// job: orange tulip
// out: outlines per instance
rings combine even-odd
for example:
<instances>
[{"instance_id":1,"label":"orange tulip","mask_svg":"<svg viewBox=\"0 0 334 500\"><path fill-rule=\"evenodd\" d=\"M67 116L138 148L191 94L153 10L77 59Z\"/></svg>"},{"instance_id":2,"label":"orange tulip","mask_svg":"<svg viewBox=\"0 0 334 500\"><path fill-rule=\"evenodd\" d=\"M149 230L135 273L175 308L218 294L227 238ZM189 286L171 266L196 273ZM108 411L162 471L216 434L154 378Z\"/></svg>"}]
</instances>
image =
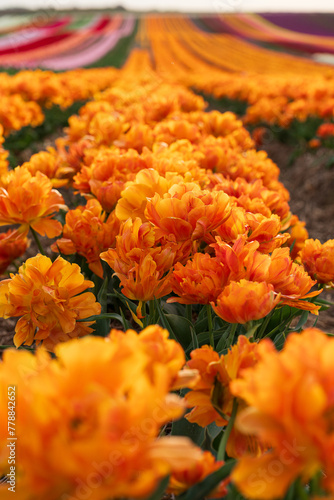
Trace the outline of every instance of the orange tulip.
<instances>
[{"instance_id":1,"label":"orange tulip","mask_svg":"<svg viewBox=\"0 0 334 500\"><path fill-rule=\"evenodd\" d=\"M280 247L288 240L290 235L287 233L280 233L282 226L280 218L274 214L269 217L266 217L259 213L255 214L247 213L247 222L250 228L248 239L251 241L259 241L259 251L266 253L271 253L276 248Z\"/></svg>"},{"instance_id":2,"label":"orange tulip","mask_svg":"<svg viewBox=\"0 0 334 500\"><path fill-rule=\"evenodd\" d=\"M232 381L231 388L233 394L243 399L249 406L238 415L236 425L240 433L256 435L257 439L268 447L267 452L258 457L246 455L242 457L232 473L232 478L243 495L252 499L274 499L284 496L292 482L299 477L305 482L321 471L322 484L330 493L334 493L332 416L334 403L333 396L333 379L332 360L334 349L334 340L317 329L308 329L300 334L289 335L282 351L278 353L270 340L261 341L258 348L259 360L257 364L241 373L238 380ZM289 378L289 384L282 384L282 380Z\"/></svg>"},{"instance_id":3,"label":"orange tulip","mask_svg":"<svg viewBox=\"0 0 334 500\"><path fill-rule=\"evenodd\" d=\"M61 187L69 183L69 179L73 173L73 169L61 167L54 151L52 152L48 151L42 151L34 155L33 154L28 162L23 163L22 167L26 167L33 176L38 172L40 172L47 176L52 182L52 186L56 188Z\"/></svg>"},{"instance_id":4,"label":"orange tulip","mask_svg":"<svg viewBox=\"0 0 334 500\"><path fill-rule=\"evenodd\" d=\"M88 132L91 135L95 138L98 144L105 144L111 146L115 140L119 137L122 131L123 127L122 119L121 121L119 116L113 116L108 112L101 112L96 113L92 118L89 125Z\"/></svg>"},{"instance_id":5,"label":"orange tulip","mask_svg":"<svg viewBox=\"0 0 334 500\"><path fill-rule=\"evenodd\" d=\"M163 198L157 193L147 203L145 214L147 219L156 227L157 237L165 236L176 241L181 241L203 239L205 235L219 226L230 215L231 209L228 195L222 192L212 193L196 189L188 190L186 185L179 184L171 189Z\"/></svg>"},{"instance_id":6,"label":"orange tulip","mask_svg":"<svg viewBox=\"0 0 334 500\"><path fill-rule=\"evenodd\" d=\"M309 238L308 232L305 227L305 222L299 220L298 216L294 215L291 217L290 224L288 231L291 237L287 240L287 244L290 248L290 253L293 260L297 257L299 252L301 251L304 246L305 242Z\"/></svg>"},{"instance_id":7,"label":"orange tulip","mask_svg":"<svg viewBox=\"0 0 334 500\"><path fill-rule=\"evenodd\" d=\"M166 120L161 123L157 124L153 131L155 138L155 142L161 142L169 144L173 142L178 139L186 139L191 142L195 142L200 139L200 135L198 127L194 124L190 124L187 120L178 119L174 120Z\"/></svg>"},{"instance_id":8,"label":"orange tulip","mask_svg":"<svg viewBox=\"0 0 334 500\"><path fill-rule=\"evenodd\" d=\"M232 206L231 213L224 223L217 227L214 232L216 234L225 242L235 242L240 235L247 236L249 230L249 226L247 223L247 217L244 208Z\"/></svg>"},{"instance_id":9,"label":"orange tulip","mask_svg":"<svg viewBox=\"0 0 334 500\"><path fill-rule=\"evenodd\" d=\"M24 167L18 167L1 178L2 187L0 187L0 225L17 224L21 224L21 232L28 232L29 226L33 228L36 232L42 235L46 235L50 238L57 236L61 233L61 226L60 222L53 219L53 215L61 209L66 209L63 198L58 191L52 189L52 182L43 174L37 171L36 176L32 176L28 169Z\"/></svg>"},{"instance_id":10,"label":"orange tulip","mask_svg":"<svg viewBox=\"0 0 334 500\"><path fill-rule=\"evenodd\" d=\"M184 464L184 468L173 472L171 476L167 491L176 495L180 495L194 485L204 480L209 475L221 467L225 463L222 461L216 461L213 455L206 450L197 462L190 464ZM231 479L228 478L222 482L205 498L223 498L227 493L227 486Z\"/></svg>"},{"instance_id":11,"label":"orange tulip","mask_svg":"<svg viewBox=\"0 0 334 500\"><path fill-rule=\"evenodd\" d=\"M120 224L114 213L110 214L107 219L100 204L97 200L92 199L88 201L86 206L79 206L74 210L70 210L66 215L66 222L63 229L63 234L62 238L57 240L51 247L52 250L67 255L77 253L85 257L90 269L101 278L103 277L103 271L100 259L100 253L115 245L115 237L118 233Z\"/></svg>"},{"instance_id":12,"label":"orange tulip","mask_svg":"<svg viewBox=\"0 0 334 500\"><path fill-rule=\"evenodd\" d=\"M324 123L320 125L317 130L316 135L321 138L325 138L333 137L334 135L334 124L332 123Z\"/></svg>"},{"instance_id":13,"label":"orange tulip","mask_svg":"<svg viewBox=\"0 0 334 500\"><path fill-rule=\"evenodd\" d=\"M189 421L205 427L214 422L219 426L225 426L232 411L234 396L230 390L231 381L236 380L240 377L244 369L254 366L259 359L257 343L252 343L244 336L239 336L237 343L228 350L227 354L219 356L210 346L204 346L191 352L191 360L186 364L189 368L198 370L200 378L193 385L191 389L185 396L188 406L194 408L185 416ZM246 436L233 429L227 444L228 455L232 457L240 457L246 452L256 455L261 452L260 443L252 436ZM239 399L238 414L246 405Z\"/></svg>"},{"instance_id":14,"label":"orange tulip","mask_svg":"<svg viewBox=\"0 0 334 500\"><path fill-rule=\"evenodd\" d=\"M0 275L2 275L10 264L16 259L24 254L29 245L29 241L26 236L17 231L9 230L5 233L0 233Z\"/></svg>"},{"instance_id":15,"label":"orange tulip","mask_svg":"<svg viewBox=\"0 0 334 500\"><path fill-rule=\"evenodd\" d=\"M21 316L15 327L14 343L18 348L21 344L30 345L35 341L38 343L42 342L51 351L56 343L87 334L93 330L89 327L93 322L77 322L77 321L100 313L102 307L96 301L94 294L89 292L81 293L94 285L92 282L84 279L77 264L70 264L59 256L54 263L47 257L39 254L27 260L19 269L18 274L11 274L11 279L0 281L0 316L5 318Z\"/></svg>"},{"instance_id":16,"label":"orange tulip","mask_svg":"<svg viewBox=\"0 0 334 500\"><path fill-rule=\"evenodd\" d=\"M216 237L216 243L211 245L215 250L217 261L229 269L229 281L238 281L245 278L254 281L266 281L268 266L269 268L270 259L268 256L264 255L257 251L259 245L258 241L248 242L244 236L239 236L232 246L222 241L220 237Z\"/></svg>"},{"instance_id":17,"label":"orange tulip","mask_svg":"<svg viewBox=\"0 0 334 500\"><path fill-rule=\"evenodd\" d=\"M154 297L159 298L171 292L170 277L170 273L176 258L177 254L178 245L167 243L161 246L156 245L156 236L153 227L148 223L142 223L141 219L137 218L133 223L130 219L123 224L119 234L116 238L116 245L115 249L110 249L100 255L101 259L107 262L121 281L122 291L128 298L142 301L153 300Z\"/></svg>"},{"instance_id":18,"label":"orange tulip","mask_svg":"<svg viewBox=\"0 0 334 500\"><path fill-rule=\"evenodd\" d=\"M185 266L178 262L175 266L171 278L171 286L173 291L178 297L169 298L166 302L177 302L185 304L208 304L212 301L216 301L217 297L222 291L227 282L227 278L229 274L228 268L207 254L196 253L190 261L189 259Z\"/></svg>"},{"instance_id":19,"label":"orange tulip","mask_svg":"<svg viewBox=\"0 0 334 500\"><path fill-rule=\"evenodd\" d=\"M102 205L103 209L110 213L113 210L123 191L127 182L134 178L135 174L146 166L145 161L140 157L136 151L131 150L121 154L119 149L112 150L101 148L97 153L89 166L83 167L81 171L74 178L74 187L78 189L82 194L90 193L94 195Z\"/></svg>"},{"instance_id":20,"label":"orange tulip","mask_svg":"<svg viewBox=\"0 0 334 500\"><path fill-rule=\"evenodd\" d=\"M308 274L319 283L324 283L333 288L334 288L334 240L328 240L322 245L319 240L307 239L304 246L299 254L300 259Z\"/></svg>"},{"instance_id":21,"label":"orange tulip","mask_svg":"<svg viewBox=\"0 0 334 500\"><path fill-rule=\"evenodd\" d=\"M235 323L244 324L252 320L256 320L264 317L273 309L274 309L280 300L280 295L275 293L273 285L262 282L248 281L243 279L238 282L231 282L217 298L217 303L212 302L211 304L216 314L229 323Z\"/></svg>"},{"instance_id":22,"label":"orange tulip","mask_svg":"<svg viewBox=\"0 0 334 500\"><path fill-rule=\"evenodd\" d=\"M267 282L273 284L276 292L281 294L282 303L298 308L308 310L312 313L317 315L320 307L312 303L305 301L305 299L319 295L322 290L318 290L310 292L311 287L317 283L313 281L301 265L292 262L290 257L288 248L280 248L273 251L271 258L271 263L268 272Z\"/></svg>"},{"instance_id":23,"label":"orange tulip","mask_svg":"<svg viewBox=\"0 0 334 500\"><path fill-rule=\"evenodd\" d=\"M51 357L43 348L38 348L35 355L25 350L7 349L0 365L0 399L8 398L8 385L13 384L16 388L16 406L21 409L16 414L17 453L20 458L16 464L16 494L20 500L28 500L33 495L34 500L56 500L81 496L82 492L91 492L95 500L123 498L146 498L152 494L163 477L174 474L185 479L187 469L194 472L191 476L196 483L210 469L215 470L215 464L188 439L183 437L159 437L162 427L172 420L180 418L184 411L184 404L180 397L169 392L177 369L181 364L182 349L166 337L167 333L157 326L138 334L132 331L112 333L108 338L89 336L56 345L55 357ZM1 474L9 473L7 440L8 432L2 425L0 429L0 452ZM1 499L11 494L7 482L0 485ZM5 407L0 405L0 419L5 417ZM173 362L169 355L178 354L178 363Z\"/></svg>"},{"instance_id":24,"label":"orange tulip","mask_svg":"<svg viewBox=\"0 0 334 500\"><path fill-rule=\"evenodd\" d=\"M153 197L155 193L162 195L166 193L171 185L166 178L153 169L142 169L136 176L134 181L129 181L123 191L116 207L116 215L121 220L126 220L131 217L134 220L137 216L144 222L146 221L145 212L146 205L149 198Z\"/></svg>"},{"instance_id":25,"label":"orange tulip","mask_svg":"<svg viewBox=\"0 0 334 500\"><path fill-rule=\"evenodd\" d=\"M212 403L212 394L214 387L216 378L218 378L219 382L224 388L228 387L228 377L224 369L218 370L218 364L220 359L218 353L213 350L211 346L204 346L191 352L191 359L186 365L191 369L198 370L200 378L185 397L188 406L193 409L186 415L186 419L201 426L205 427L213 422L220 426L226 426L227 422L218 411L217 412ZM222 406L226 401L230 402L228 398L221 401L221 411L223 411Z\"/></svg>"}]
</instances>

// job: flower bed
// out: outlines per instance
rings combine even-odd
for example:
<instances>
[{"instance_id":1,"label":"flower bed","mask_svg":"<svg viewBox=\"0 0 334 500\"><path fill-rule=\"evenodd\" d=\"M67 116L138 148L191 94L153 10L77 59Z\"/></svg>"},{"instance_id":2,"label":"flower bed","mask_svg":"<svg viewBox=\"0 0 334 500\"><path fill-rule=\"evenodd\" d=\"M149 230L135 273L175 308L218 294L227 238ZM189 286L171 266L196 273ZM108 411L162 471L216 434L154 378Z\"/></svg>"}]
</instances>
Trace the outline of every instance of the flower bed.
<instances>
[{"instance_id":1,"label":"flower bed","mask_svg":"<svg viewBox=\"0 0 334 500\"><path fill-rule=\"evenodd\" d=\"M279 179L279 169L264 151L257 151L252 137L233 113L206 112L204 99L180 84L165 80L151 69L146 51L135 51L113 85L97 95L70 118L65 137L57 139L55 147L32 156L25 164L7 172L5 163L0 180L0 223L7 231L0 240L1 272L16 264L18 270L0 282L0 316L18 319L14 341L16 350L2 346L4 353L0 369L1 417L8 424L0 430L1 498L9 498L15 490L21 499L48 500L132 498L160 499L166 491L184 500L208 497L234 499L314 498L333 495L332 356L333 340L315 327L302 331L309 316L316 318L328 305L321 297L322 289L333 287L333 239L322 244L309 238L303 222L290 212L289 194ZM29 238L34 238L40 253L24 261ZM54 238L52 259L46 255L42 237ZM73 205L64 204L65 190L72 195Z\"/></svg>"}]
</instances>

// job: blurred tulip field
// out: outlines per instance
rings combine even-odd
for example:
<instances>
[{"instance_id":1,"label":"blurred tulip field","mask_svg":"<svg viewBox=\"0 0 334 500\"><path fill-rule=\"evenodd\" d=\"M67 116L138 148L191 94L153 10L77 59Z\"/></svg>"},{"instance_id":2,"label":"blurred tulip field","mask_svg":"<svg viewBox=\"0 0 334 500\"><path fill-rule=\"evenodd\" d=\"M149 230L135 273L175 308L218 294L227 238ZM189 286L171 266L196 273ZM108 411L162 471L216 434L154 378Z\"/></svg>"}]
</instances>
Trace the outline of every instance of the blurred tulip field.
<instances>
[{"instance_id":1,"label":"blurred tulip field","mask_svg":"<svg viewBox=\"0 0 334 500\"><path fill-rule=\"evenodd\" d=\"M334 498L334 197L334 14L294 14L136 15L124 11L46 12L0 15L0 498L23 500L317 500Z\"/></svg>"}]
</instances>

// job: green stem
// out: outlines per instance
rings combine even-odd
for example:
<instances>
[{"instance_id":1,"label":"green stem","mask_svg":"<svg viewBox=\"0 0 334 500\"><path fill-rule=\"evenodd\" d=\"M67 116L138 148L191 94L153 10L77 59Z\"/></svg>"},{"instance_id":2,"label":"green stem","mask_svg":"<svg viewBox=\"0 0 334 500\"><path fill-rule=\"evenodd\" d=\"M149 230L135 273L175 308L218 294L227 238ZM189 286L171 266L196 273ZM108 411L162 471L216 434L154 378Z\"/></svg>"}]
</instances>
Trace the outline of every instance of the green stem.
<instances>
[{"instance_id":1,"label":"green stem","mask_svg":"<svg viewBox=\"0 0 334 500\"><path fill-rule=\"evenodd\" d=\"M43 248L37 235L37 234L34 229L30 226L30 229L33 236L40 252L42 255L46 255Z\"/></svg>"},{"instance_id":2,"label":"green stem","mask_svg":"<svg viewBox=\"0 0 334 500\"><path fill-rule=\"evenodd\" d=\"M192 324L192 304L186 304L186 317Z\"/></svg>"},{"instance_id":3,"label":"green stem","mask_svg":"<svg viewBox=\"0 0 334 500\"><path fill-rule=\"evenodd\" d=\"M264 333L273 314L274 310L272 310L267 316L264 320L262 324L259 333L255 336L258 337L260 340L262 337L262 336Z\"/></svg>"},{"instance_id":4,"label":"green stem","mask_svg":"<svg viewBox=\"0 0 334 500\"><path fill-rule=\"evenodd\" d=\"M301 500L308 500L309 498L309 497L305 490L304 486L299 478L296 483L297 487L298 499Z\"/></svg>"},{"instance_id":5,"label":"green stem","mask_svg":"<svg viewBox=\"0 0 334 500\"><path fill-rule=\"evenodd\" d=\"M206 305L207 313L208 324L209 336L209 342L213 349L214 349L214 345L213 328L212 312L211 305L209 304Z\"/></svg>"},{"instance_id":6,"label":"green stem","mask_svg":"<svg viewBox=\"0 0 334 500\"><path fill-rule=\"evenodd\" d=\"M238 324L239 323L234 323L233 325L232 323L231 330L229 336L227 340L227 344L226 346L227 348L232 346L236 330L237 330Z\"/></svg>"},{"instance_id":7,"label":"green stem","mask_svg":"<svg viewBox=\"0 0 334 500\"><path fill-rule=\"evenodd\" d=\"M236 398L234 398L233 403L232 412L227 426L220 442L217 454L217 460L225 460L225 453L228 440L234 424L237 412L238 407L238 403Z\"/></svg>"},{"instance_id":8,"label":"green stem","mask_svg":"<svg viewBox=\"0 0 334 500\"><path fill-rule=\"evenodd\" d=\"M314 475L310 481L310 492L315 495L320 494L322 493L321 482L322 474L320 470L319 472Z\"/></svg>"},{"instance_id":9,"label":"green stem","mask_svg":"<svg viewBox=\"0 0 334 500\"><path fill-rule=\"evenodd\" d=\"M147 314L146 307L146 301L143 301L142 304L141 310L144 317L142 319L144 329L145 328L148 326L149 322L149 318Z\"/></svg>"},{"instance_id":10,"label":"green stem","mask_svg":"<svg viewBox=\"0 0 334 500\"><path fill-rule=\"evenodd\" d=\"M149 325L151 325L155 323L155 302L154 300L150 300L149 303Z\"/></svg>"}]
</instances>

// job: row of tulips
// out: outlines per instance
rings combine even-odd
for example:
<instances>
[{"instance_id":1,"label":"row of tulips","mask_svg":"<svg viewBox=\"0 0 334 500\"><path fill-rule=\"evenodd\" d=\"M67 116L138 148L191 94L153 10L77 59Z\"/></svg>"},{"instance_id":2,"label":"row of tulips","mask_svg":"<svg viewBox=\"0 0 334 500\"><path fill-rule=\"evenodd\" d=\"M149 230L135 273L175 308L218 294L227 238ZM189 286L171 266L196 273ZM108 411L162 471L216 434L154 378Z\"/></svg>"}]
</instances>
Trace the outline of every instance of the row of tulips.
<instances>
[{"instance_id":1,"label":"row of tulips","mask_svg":"<svg viewBox=\"0 0 334 500\"><path fill-rule=\"evenodd\" d=\"M334 101L333 85L334 73L332 68L304 58L281 53L253 45L230 34L208 32L200 30L194 21L180 17L147 17L141 21L139 37L143 47L150 47L153 53L155 70L171 81L180 82L208 95L212 95L217 99L227 98L234 101L243 101L246 105L246 111L243 119L245 124L252 127L260 124L288 129L296 122L304 122L317 118L319 122L332 123L333 119ZM316 137L317 126L311 126L305 138L309 140L314 136L318 141L310 144L314 147L320 145L321 135ZM305 133L305 128L298 133Z\"/></svg>"},{"instance_id":2,"label":"row of tulips","mask_svg":"<svg viewBox=\"0 0 334 500\"><path fill-rule=\"evenodd\" d=\"M95 93L108 87L116 80L118 72L116 68L93 68L95 69L75 70L62 73L56 73L49 71L35 70L23 70L11 76L6 73L0 73L0 122L3 126L5 135L27 126L35 127L44 121L43 108L49 108L53 106L58 106L64 109L69 107L77 101L84 101L93 97Z\"/></svg>"},{"instance_id":3,"label":"row of tulips","mask_svg":"<svg viewBox=\"0 0 334 500\"><path fill-rule=\"evenodd\" d=\"M7 227L0 240L1 273L14 264L18 271L0 282L0 317L18 317L13 340L18 350L6 349L0 367L1 401L7 401L8 386L17 388L17 438L16 493L21 500L44 500L144 498L160 500L166 490L185 500L207 497L233 499L315 498L334 493L331 369L332 339L313 327L300 333L310 312L316 317L326 304L318 297L324 286L333 287L333 239L323 244L309 238L303 223L290 213L288 192L279 181L279 168L261 151L256 151L251 137L233 113L205 112L205 102L183 86L167 82L149 68L146 52L135 51L114 85L98 95L71 118L65 136L57 140L56 146L33 156L30 161L0 176L0 224ZM8 429L3 425L0 432L1 498L9 498ZM32 235L41 252L20 264ZM42 237L55 238L50 248L46 257ZM7 405L1 405L2 420L7 421ZM124 330L110 330L110 321ZM54 188L61 186L64 196Z\"/></svg>"}]
</instances>

